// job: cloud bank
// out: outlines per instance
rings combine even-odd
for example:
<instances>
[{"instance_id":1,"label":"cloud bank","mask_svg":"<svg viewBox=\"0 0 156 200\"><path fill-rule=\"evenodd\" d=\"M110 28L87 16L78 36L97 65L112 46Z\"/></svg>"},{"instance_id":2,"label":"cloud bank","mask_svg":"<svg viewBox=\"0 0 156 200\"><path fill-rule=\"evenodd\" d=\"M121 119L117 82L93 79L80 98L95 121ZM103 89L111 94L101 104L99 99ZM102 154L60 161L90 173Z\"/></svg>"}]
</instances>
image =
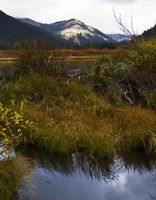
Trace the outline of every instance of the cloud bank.
<instances>
[{"instance_id":1,"label":"cloud bank","mask_svg":"<svg viewBox=\"0 0 156 200\"><path fill-rule=\"evenodd\" d=\"M131 17L133 16L134 26L138 33L140 33L149 28L153 26L156 22L156 16L155 12L156 8L156 1L150 0L89 0L31 0L0 0L0 9L10 15L17 17L25 17L33 19L40 22L47 23L51 23L62 20L66 19L75 18L80 20L87 24L99 29L105 33L116 33L120 32L114 19L113 14L112 7L114 8L117 14L121 14L126 24L129 25Z\"/></svg>"}]
</instances>

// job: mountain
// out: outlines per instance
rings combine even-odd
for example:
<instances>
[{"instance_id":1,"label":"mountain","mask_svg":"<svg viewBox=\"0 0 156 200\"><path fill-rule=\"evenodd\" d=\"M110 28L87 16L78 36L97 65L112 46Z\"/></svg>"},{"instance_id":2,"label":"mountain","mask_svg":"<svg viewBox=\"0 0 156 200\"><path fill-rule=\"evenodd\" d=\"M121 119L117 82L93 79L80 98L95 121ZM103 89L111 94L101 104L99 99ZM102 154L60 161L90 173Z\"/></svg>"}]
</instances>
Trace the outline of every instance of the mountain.
<instances>
[{"instance_id":1,"label":"mountain","mask_svg":"<svg viewBox=\"0 0 156 200\"><path fill-rule=\"evenodd\" d=\"M42 28L42 23L40 23L28 18L16 18L22 22L29 24L33 26L39 27Z\"/></svg>"},{"instance_id":2,"label":"mountain","mask_svg":"<svg viewBox=\"0 0 156 200\"><path fill-rule=\"evenodd\" d=\"M117 42L128 41L132 40L131 39L131 37L123 34L108 34L108 36L112 39Z\"/></svg>"},{"instance_id":3,"label":"mountain","mask_svg":"<svg viewBox=\"0 0 156 200\"><path fill-rule=\"evenodd\" d=\"M82 22L76 19L72 19L58 22L49 24L45 24L37 22L33 20L26 18L22 19L19 19L23 22L39 27L52 33L54 33L59 36L63 39L69 42L74 43L79 45L91 43L112 43L117 42L128 41L132 39L130 37L123 34L105 34L98 30L85 24Z\"/></svg>"},{"instance_id":4,"label":"mountain","mask_svg":"<svg viewBox=\"0 0 156 200\"><path fill-rule=\"evenodd\" d=\"M49 24L44 24L37 22L34 21L30 19L21 19L21 21L43 29L50 32L51 33L53 33L65 40L71 43L77 44L78 45L82 45L90 43L103 43L114 42L114 40L107 35L96 29L87 25L80 21L76 19L72 19L58 22Z\"/></svg>"},{"instance_id":5,"label":"mountain","mask_svg":"<svg viewBox=\"0 0 156 200\"><path fill-rule=\"evenodd\" d=\"M1 11L0 12L0 43L6 44L11 46L13 43L17 41L22 42L37 40L46 42L49 44L55 44L55 45L59 44L59 39L53 34L48 31L42 29L42 28L32 25L24 23L8 15Z\"/></svg>"},{"instance_id":6,"label":"mountain","mask_svg":"<svg viewBox=\"0 0 156 200\"><path fill-rule=\"evenodd\" d=\"M67 20L49 24L40 23L33 20L27 18L21 19L12 17L8 15L1 11L0 12L0 48L4 47L2 46L12 47L15 42L37 41L41 41L45 43L49 46L55 46L71 48L103 48L107 47L110 48L114 48L116 44L115 43L116 41L114 40L112 35L107 35L96 29L90 26L89 26L78 20L74 19ZM119 41L119 36L118 39Z\"/></svg>"},{"instance_id":7,"label":"mountain","mask_svg":"<svg viewBox=\"0 0 156 200\"><path fill-rule=\"evenodd\" d=\"M51 29L52 30L66 40L69 40L80 45L80 44L87 43L92 43L97 42L95 43L109 42L113 42L113 41L110 37L98 30L87 25L82 22L75 19L69 19L71 20L57 22L50 25Z\"/></svg>"},{"instance_id":8,"label":"mountain","mask_svg":"<svg viewBox=\"0 0 156 200\"><path fill-rule=\"evenodd\" d=\"M156 24L155 26L145 31L144 31L142 35L144 39L146 39L155 38L156 36Z\"/></svg>"}]
</instances>

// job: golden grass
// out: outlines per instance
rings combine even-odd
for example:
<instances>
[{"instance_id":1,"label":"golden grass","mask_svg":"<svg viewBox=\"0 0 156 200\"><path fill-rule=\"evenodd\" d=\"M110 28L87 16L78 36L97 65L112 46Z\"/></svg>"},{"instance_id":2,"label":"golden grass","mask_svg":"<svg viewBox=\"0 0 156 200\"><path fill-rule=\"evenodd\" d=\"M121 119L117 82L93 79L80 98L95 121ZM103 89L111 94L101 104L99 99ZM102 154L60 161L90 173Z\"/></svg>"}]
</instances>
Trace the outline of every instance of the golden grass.
<instances>
[{"instance_id":1,"label":"golden grass","mask_svg":"<svg viewBox=\"0 0 156 200\"><path fill-rule=\"evenodd\" d=\"M21 181L23 181L23 177L28 170L29 168L28 160L20 156L16 156L18 157L10 159L4 161L0 161L0 198L1 200L5 200L16 199L16 193L20 186Z\"/></svg>"},{"instance_id":2,"label":"golden grass","mask_svg":"<svg viewBox=\"0 0 156 200\"><path fill-rule=\"evenodd\" d=\"M139 107L128 107L118 108L106 102L103 98L98 96L92 92L89 86L74 81L66 85L64 80L37 74L35 75L28 75L10 84L9 94L7 91L5 100L7 103L7 98L13 98L19 103L26 98L27 105L25 107L25 117L33 122L32 131L28 138L29 141L38 146L44 148L53 153L64 154L75 151L85 151L91 155L97 155L101 157L111 157L115 151L119 150L124 151L141 150L150 152L156 150L156 143L155 139L156 133L156 114L150 110ZM3 98L5 95L5 90L3 93Z\"/></svg>"},{"instance_id":3,"label":"golden grass","mask_svg":"<svg viewBox=\"0 0 156 200\"><path fill-rule=\"evenodd\" d=\"M134 149L141 150L149 151L150 152L156 150L156 115L153 111L139 107L127 107L123 109L118 111L115 116L115 128L120 136L121 136L121 146L123 146L125 150L129 151Z\"/></svg>"}]
</instances>

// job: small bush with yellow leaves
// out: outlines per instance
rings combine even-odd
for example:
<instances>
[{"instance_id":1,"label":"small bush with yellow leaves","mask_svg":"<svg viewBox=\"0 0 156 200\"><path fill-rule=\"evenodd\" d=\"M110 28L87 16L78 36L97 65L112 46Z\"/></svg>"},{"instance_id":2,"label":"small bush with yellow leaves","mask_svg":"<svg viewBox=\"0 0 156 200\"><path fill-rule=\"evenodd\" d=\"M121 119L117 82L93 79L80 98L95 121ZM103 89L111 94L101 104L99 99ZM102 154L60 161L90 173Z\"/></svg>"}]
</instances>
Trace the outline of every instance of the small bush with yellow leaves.
<instances>
[{"instance_id":1,"label":"small bush with yellow leaves","mask_svg":"<svg viewBox=\"0 0 156 200\"><path fill-rule=\"evenodd\" d=\"M0 145L1 149L14 147L15 146L24 138L27 131L29 127L29 121L24 119L22 115L21 110L19 113L14 110L14 108L8 108L4 107L0 102ZM1 152L2 154L2 151Z\"/></svg>"}]
</instances>

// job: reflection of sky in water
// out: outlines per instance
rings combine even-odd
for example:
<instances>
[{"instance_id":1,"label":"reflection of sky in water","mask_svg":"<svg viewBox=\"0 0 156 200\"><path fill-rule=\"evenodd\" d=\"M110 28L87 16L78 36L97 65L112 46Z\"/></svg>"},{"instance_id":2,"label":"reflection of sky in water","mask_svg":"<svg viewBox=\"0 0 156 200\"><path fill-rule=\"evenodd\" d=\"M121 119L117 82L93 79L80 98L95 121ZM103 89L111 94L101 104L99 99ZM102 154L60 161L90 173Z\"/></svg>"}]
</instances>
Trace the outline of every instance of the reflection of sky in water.
<instances>
[{"instance_id":1,"label":"reflection of sky in water","mask_svg":"<svg viewBox=\"0 0 156 200\"><path fill-rule=\"evenodd\" d=\"M14 156L15 154L16 153L12 150L7 150L2 147L0 147L0 161L5 160L9 158Z\"/></svg>"},{"instance_id":2,"label":"reflection of sky in water","mask_svg":"<svg viewBox=\"0 0 156 200\"><path fill-rule=\"evenodd\" d=\"M92 180L86 177L83 173L78 170L76 170L74 174L68 176L64 176L60 173L55 171L51 172L45 169L36 167L36 176L31 178L33 183L36 187L35 192L36 192L36 196L29 197L29 199L34 200L147 200L151 199L151 195L156 197L156 180L155 171L151 172L146 172L142 174L136 171L131 170L121 169L118 175L116 180L112 180L107 183L103 180L99 181L95 179Z\"/></svg>"}]
</instances>

